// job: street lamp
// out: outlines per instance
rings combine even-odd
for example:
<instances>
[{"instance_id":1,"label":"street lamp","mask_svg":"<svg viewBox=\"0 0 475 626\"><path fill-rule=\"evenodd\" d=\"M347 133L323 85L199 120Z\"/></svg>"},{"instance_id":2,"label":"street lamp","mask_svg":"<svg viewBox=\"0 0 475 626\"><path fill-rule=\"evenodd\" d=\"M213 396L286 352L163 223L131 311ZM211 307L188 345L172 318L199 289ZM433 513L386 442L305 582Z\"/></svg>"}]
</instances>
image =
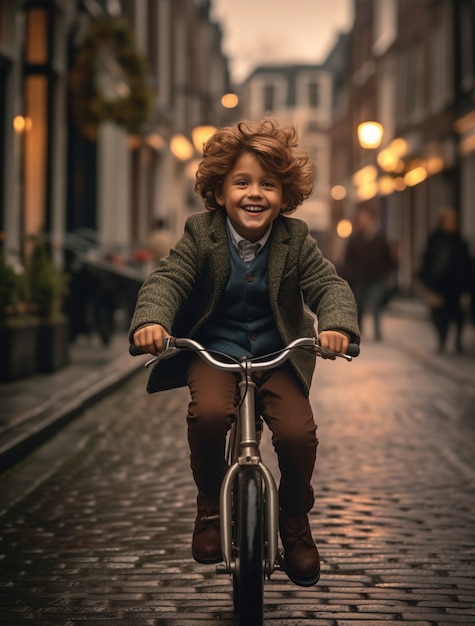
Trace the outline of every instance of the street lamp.
<instances>
[{"instance_id":1,"label":"street lamp","mask_svg":"<svg viewBox=\"0 0 475 626\"><path fill-rule=\"evenodd\" d=\"M353 182L356 187L356 195L359 201L365 201L377 196L380 191L382 191L379 187L379 173L377 165L371 164L365 166L353 174ZM374 121L364 121L357 125L357 136L361 148L369 150L376 150L381 144L384 130L381 123Z\"/></svg>"},{"instance_id":2,"label":"street lamp","mask_svg":"<svg viewBox=\"0 0 475 626\"><path fill-rule=\"evenodd\" d=\"M379 122L371 121L366 121L359 124L357 128L357 133L360 146L366 149L375 149L379 147L381 143L383 135L383 126Z\"/></svg>"}]
</instances>

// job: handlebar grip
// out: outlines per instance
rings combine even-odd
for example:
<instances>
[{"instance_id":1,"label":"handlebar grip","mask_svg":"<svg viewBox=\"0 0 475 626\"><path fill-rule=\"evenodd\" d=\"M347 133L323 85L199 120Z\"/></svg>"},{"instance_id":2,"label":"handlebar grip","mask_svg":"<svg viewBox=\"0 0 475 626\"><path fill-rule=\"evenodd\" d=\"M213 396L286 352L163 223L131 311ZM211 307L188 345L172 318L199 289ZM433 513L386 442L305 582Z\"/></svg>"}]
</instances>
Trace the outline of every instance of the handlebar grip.
<instances>
[{"instance_id":1,"label":"handlebar grip","mask_svg":"<svg viewBox=\"0 0 475 626\"><path fill-rule=\"evenodd\" d=\"M358 344L354 343L350 343L346 351L346 354L352 357L356 357L359 355L360 351L360 347Z\"/></svg>"},{"instance_id":2,"label":"handlebar grip","mask_svg":"<svg viewBox=\"0 0 475 626\"><path fill-rule=\"evenodd\" d=\"M141 349L142 348L139 348L133 344L129 344L129 354L132 356L138 356L146 354L148 354ZM171 338L167 337L162 340L163 346L163 351L164 351L168 350L171 346Z\"/></svg>"},{"instance_id":3,"label":"handlebar grip","mask_svg":"<svg viewBox=\"0 0 475 626\"><path fill-rule=\"evenodd\" d=\"M146 354L139 348L133 344L130 344L129 347L129 354L132 356L138 356Z\"/></svg>"}]
</instances>

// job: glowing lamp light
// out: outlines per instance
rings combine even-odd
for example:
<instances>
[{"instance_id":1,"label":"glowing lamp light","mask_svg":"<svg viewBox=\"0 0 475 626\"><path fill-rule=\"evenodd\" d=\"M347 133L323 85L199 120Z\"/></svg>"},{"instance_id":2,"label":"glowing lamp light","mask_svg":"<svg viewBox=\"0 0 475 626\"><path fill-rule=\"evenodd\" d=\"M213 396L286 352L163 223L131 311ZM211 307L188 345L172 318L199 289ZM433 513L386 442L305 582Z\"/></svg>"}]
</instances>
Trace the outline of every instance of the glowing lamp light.
<instances>
[{"instance_id":1,"label":"glowing lamp light","mask_svg":"<svg viewBox=\"0 0 475 626\"><path fill-rule=\"evenodd\" d=\"M239 98L237 94L233 93L227 93L222 96L221 101L221 105L225 108L231 109L236 108L239 102Z\"/></svg>"},{"instance_id":2,"label":"glowing lamp light","mask_svg":"<svg viewBox=\"0 0 475 626\"><path fill-rule=\"evenodd\" d=\"M356 196L360 201L364 201L369 200L374 197L378 194L378 182L375 180L367 183L357 188L356 192Z\"/></svg>"},{"instance_id":3,"label":"glowing lamp light","mask_svg":"<svg viewBox=\"0 0 475 626\"><path fill-rule=\"evenodd\" d=\"M128 148L132 150L137 150L141 145L141 139L139 135L128 135L126 141Z\"/></svg>"},{"instance_id":4,"label":"glowing lamp light","mask_svg":"<svg viewBox=\"0 0 475 626\"><path fill-rule=\"evenodd\" d=\"M196 127L192 131L192 138L193 144L195 148L199 153L203 153L203 146L217 130L215 126L209 125L201 125Z\"/></svg>"},{"instance_id":5,"label":"glowing lamp light","mask_svg":"<svg viewBox=\"0 0 475 626\"><path fill-rule=\"evenodd\" d=\"M16 115L13 120L13 127L15 132L19 134L31 130L32 126L32 119L27 116Z\"/></svg>"},{"instance_id":6,"label":"glowing lamp light","mask_svg":"<svg viewBox=\"0 0 475 626\"><path fill-rule=\"evenodd\" d=\"M394 181L392 177L387 175L386 176L382 176L379 180L379 193L384 196L387 195L391 194L394 190Z\"/></svg>"},{"instance_id":7,"label":"glowing lamp light","mask_svg":"<svg viewBox=\"0 0 475 626\"><path fill-rule=\"evenodd\" d=\"M395 138L390 144L390 148L393 153L400 157L404 156L408 153L409 149L409 142L402 138Z\"/></svg>"},{"instance_id":8,"label":"glowing lamp light","mask_svg":"<svg viewBox=\"0 0 475 626\"><path fill-rule=\"evenodd\" d=\"M380 123L372 121L368 121L358 124L357 131L358 139L361 147L367 149L374 149L379 147L381 143L383 135L383 127Z\"/></svg>"},{"instance_id":9,"label":"glowing lamp light","mask_svg":"<svg viewBox=\"0 0 475 626\"><path fill-rule=\"evenodd\" d=\"M147 135L146 140L147 145L158 151L159 151L163 148L165 144L165 140L158 133L154 132Z\"/></svg>"},{"instance_id":10,"label":"glowing lamp light","mask_svg":"<svg viewBox=\"0 0 475 626\"><path fill-rule=\"evenodd\" d=\"M377 168L373 165L369 165L362 168L353 174L352 178L353 182L356 187L361 187L375 181L378 173Z\"/></svg>"},{"instance_id":11,"label":"glowing lamp light","mask_svg":"<svg viewBox=\"0 0 475 626\"><path fill-rule=\"evenodd\" d=\"M342 238L345 239L349 237L352 233L352 224L350 220L346 219L341 219L337 224L336 229L337 235Z\"/></svg>"},{"instance_id":12,"label":"glowing lamp light","mask_svg":"<svg viewBox=\"0 0 475 626\"><path fill-rule=\"evenodd\" d=\"M436 156L432 156L426 161L426 166L428 173L432 174L436 174L442 171L444 166L444 161L442 157Z\"/></svg>"},{"instance_id":13,"label":"glowing lamp light","mask_svg":"<svg viewBox=\"0 0 475 626\"><path fill-rule=\"evenodd\" d=\"M398 155L389 148L385 148L378 153L376 159L380 167L384 170L389 172L394 170L399 160Z\"/></svg>"},{"instance_id":14,"label":"glowing lamp light","mask_svg":"<svg viewBox=\"0 0 475 626\"><path fill-rule=\"evenodd\" d=\"M193 147L191 143L184 135L180 134L176 134L171 137L170 144L170 149L173 155L178 159L182 161L187 161L192 158L194 152Z\"/></svg>"},{"instance_id":15,"label":"glowing lamp light","mask_svg":"<svg viewBox=\"0 0 475 626\"><path fill-rule=\"evenodd\" d=\"M337 200L342 200L346 197L347 193L346 188L342 185L336 185L332 187L330 192L332 199Z\"/></svg>"},{"instance_id":16,"label":"glowing lamp light","mask_svg":"<svg viewBox=\"0 0 475 626\"><path fill-rule=\"evenodd\" d=\"M414 168L406 173L404 177L404 181L407 186L411 187L416 185L424 181L427 177L427 171L425 167L421 165Z\"/></svg>"}]
</instances>

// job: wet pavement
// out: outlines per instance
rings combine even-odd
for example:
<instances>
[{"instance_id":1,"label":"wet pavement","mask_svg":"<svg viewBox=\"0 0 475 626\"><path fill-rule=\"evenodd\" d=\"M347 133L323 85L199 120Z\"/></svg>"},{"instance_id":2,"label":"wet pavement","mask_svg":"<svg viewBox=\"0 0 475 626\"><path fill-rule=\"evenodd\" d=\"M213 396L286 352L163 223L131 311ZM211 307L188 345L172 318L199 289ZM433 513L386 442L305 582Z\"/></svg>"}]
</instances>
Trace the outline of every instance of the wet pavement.
<instances>
[{"instance_id":1,"label":"wet pavement","mask_svg":"<svg viewBox=\"0 0 475 626\"><path fill-rule=\"evenodd\" d=\"M370 322L360 357L352 363L319 361L312 393L320 442L314 482L317 498L310 520L322 559L322 575L318 586L305 590L294 585L278 571L265 584L265 619L271 625L413 624L422 626L475 623L475 351L474 329L466 329L466 355L435 355L433 334L421 308L401 302L383 320L384 343L372 342ZM74 413L53 437L0 477L1 544L0 615L1 624L95 625L151 625L238 624L232 610L230 579L215 574L214 568L195 564L189 552L194 516L195 491L189 468L184 412L187 399L186 389L149 396L144 391L147 373L121 350L126 338L118 336L106 362L92 364L101 352L85 350L84 359L89 359L88 389L105 382L107 372L116 372L112 391L104 390ZM263 459L278 474L268 436L263 439ZM48 397L46 380L29 397L37 397L42 388L43 409ZM64 386L68 373L62 372Z\"/></svg>"},{"instance_id":2,"label":"wet pavement","mask_svg":"<svg viewBox=\"0 0 475 626\"><path fill-rule=\"evenodd\" d=\"M7 383L0 383L0 472L19 461L32 450L52 436L88 406L121 384L142 367L138 358L134 360L128 355L128 341L126 335L123 331L114 335L109 345L104 346L97 335L79 337L70 349L70 364L52 374L40 374Z\"/></svg>"}]
</instances>

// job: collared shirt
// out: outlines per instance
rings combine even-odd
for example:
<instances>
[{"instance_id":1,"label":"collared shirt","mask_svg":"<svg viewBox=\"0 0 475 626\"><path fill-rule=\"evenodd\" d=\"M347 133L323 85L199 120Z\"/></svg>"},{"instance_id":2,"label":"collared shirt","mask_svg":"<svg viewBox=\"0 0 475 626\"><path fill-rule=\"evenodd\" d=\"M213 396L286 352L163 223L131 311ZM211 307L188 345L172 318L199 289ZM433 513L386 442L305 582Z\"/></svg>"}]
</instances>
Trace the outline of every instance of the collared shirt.
<instances>
[{"instance_id":1,"label":"collared shirt","mask_svg":"<svg viewBox=\"0 0 475 626\"><path fill-rule=\"evenodd\" d=\"M256 242L250 242L237 233L228 217L227 220L227 224L230 234L232 243L237 249L240 257L244 262L249 263L253 261L254 259L260 252L265 245L270 235L272 228L272 223L269 227L264 235Z\"/></svg>"}]
</instances>

